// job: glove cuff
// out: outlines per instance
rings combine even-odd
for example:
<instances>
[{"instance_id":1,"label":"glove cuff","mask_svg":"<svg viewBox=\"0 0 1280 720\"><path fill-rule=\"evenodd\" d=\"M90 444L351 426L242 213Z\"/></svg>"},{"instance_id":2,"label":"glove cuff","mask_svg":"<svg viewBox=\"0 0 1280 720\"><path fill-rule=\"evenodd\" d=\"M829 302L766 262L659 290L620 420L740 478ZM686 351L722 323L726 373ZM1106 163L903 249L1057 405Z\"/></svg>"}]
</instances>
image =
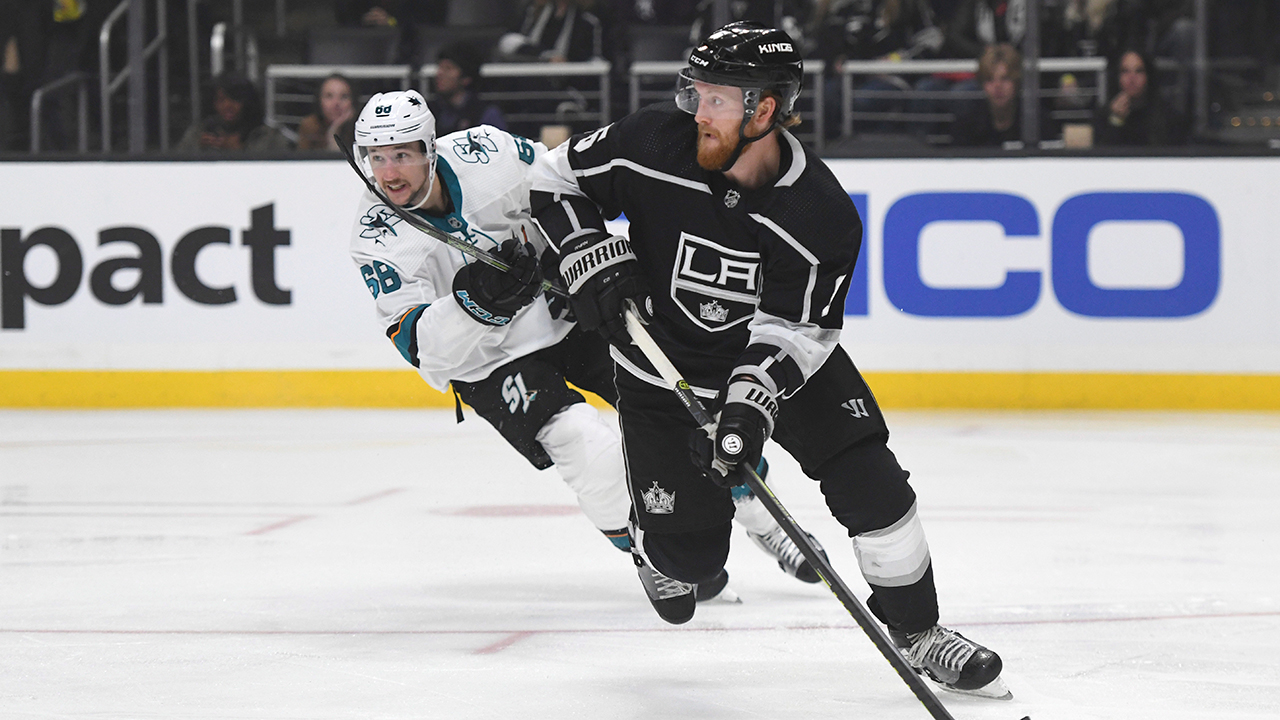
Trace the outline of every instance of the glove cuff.
<instances>
[{"instance_id":1,"label":"glove cuff","mask_svg":"<svg viewBox=\"0 0 1280 720\"><path fill-rule=\"evenodd\" d=\"M757 410L764 418L765 439L769 438L772 434L778 411L778 404L773 394L765 387L753 379L744 379L733 380L727 387L724 398L726 406L732 403L736 403L749 406Z\"/></svg>"},{"instance_id":2,"label":"glove cuff","mask_svg":"<svg viewBox=\"0 0 1280 720\"><path fill-rule=\"evenodd\" d=\"M560 272L570 294L577 294L586 281L597 273L607 268L636 258L626 237L620 236L586 237L570 246L562 246L561 253Z\"/></svg>"},{"instance_id":3,"label":"glove cuff","mask_svg":"<svg viewBox=\"0 0 1280 720\"><path fill-rule=\"evenodd\" d=\"M497 327L503 327L509 324L515 313L504 314L484 307L473 298L470 275L474 265L469 265L459 270L454 279L452 289L452 295L454 299L470 318L482 324Z\"/></svg>"}]
</instances>

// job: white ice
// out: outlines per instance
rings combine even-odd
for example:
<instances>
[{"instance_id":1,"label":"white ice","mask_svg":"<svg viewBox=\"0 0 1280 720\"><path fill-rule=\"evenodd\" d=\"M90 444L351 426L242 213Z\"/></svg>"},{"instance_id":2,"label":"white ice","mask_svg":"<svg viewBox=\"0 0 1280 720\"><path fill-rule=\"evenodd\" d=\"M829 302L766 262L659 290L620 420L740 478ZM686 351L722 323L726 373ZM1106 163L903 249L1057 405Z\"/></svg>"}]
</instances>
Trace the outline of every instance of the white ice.
<instances>
[{"instance_id":1,"label":"white ice","mask_svg":"<svg viewBox=\"0 0 1280 720\"><path fill-rule=\"evenodd\" d=\"M705 604L687 626L667 626L651 611L628 559L591 527L553 471L536 472L476 416L456 425L451 411L2 411L0 430L0 720L437 718L444 719L928 719L928 715L829 591L788 578L740 533L727 566L742 605ZM891 412L892 446L911 475L932 550L944 623L997 650L1004 658L1011 702L940 695L956 719L1255 719L1280 715L1280 564L1276 518L1280 488L1280 415L1227 414ZM821 540L845 581L865 600L866 591L843 531L827 513L815 486L773 445L771 485L798 521Z\"/></svg>"}]
</instances>

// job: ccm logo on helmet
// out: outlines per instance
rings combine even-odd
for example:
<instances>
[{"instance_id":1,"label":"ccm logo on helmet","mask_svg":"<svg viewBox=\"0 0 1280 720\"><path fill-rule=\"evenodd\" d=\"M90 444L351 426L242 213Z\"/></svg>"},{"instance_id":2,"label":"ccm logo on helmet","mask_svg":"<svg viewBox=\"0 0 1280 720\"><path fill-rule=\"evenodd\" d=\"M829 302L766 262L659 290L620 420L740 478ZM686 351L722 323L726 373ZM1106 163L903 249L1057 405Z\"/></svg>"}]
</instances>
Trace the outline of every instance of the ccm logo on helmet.
<instances>
[{"instance_id":1,"label":"ccm logo on helmet","mask_svg":"<svg viewBox=\"0 0 1280 720\"><path fill-rule=\"evenodd\" d=\"M762 54L769 53L786 52L788 53L793 52L793 45L790 43L780 42L778 43L766 43L759 46L759 52Z\"/></svg>"}]
</instances>

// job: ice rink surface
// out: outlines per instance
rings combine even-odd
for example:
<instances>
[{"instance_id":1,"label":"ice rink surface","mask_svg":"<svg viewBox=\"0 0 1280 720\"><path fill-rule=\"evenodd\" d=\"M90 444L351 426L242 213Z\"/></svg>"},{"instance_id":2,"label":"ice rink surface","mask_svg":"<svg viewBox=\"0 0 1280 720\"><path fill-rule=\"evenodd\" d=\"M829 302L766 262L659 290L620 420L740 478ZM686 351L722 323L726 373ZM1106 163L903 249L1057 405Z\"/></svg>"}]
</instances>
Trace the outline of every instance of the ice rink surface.
<instances>
[{"instance_id":1,"label":"ice rink surface","mask_svg":"<svg viewBox=\"0 0 1280 720\"><path fill-rule=\"evenodd\" d=\"M666 626L649 607L631 564L582 517L554 470L536 472L475 415L456 425L451 411L2 411L0 432L0 719L326 719L330 718L551 719L915 719L929 716L828 591L787 577L737 529L728 569L742 604L704 603L687 626ZM944 623L1000 652L1013 701L940 696L956 719L1274 719L1280 711L1280 415L910 412L890 410L891 445L913 476L938 581ZM823 542L842 577L864 600L867 592L842 529L828 516L816 486L773 444L771 485L798 521Z\"/></svg>"}]
</instances>

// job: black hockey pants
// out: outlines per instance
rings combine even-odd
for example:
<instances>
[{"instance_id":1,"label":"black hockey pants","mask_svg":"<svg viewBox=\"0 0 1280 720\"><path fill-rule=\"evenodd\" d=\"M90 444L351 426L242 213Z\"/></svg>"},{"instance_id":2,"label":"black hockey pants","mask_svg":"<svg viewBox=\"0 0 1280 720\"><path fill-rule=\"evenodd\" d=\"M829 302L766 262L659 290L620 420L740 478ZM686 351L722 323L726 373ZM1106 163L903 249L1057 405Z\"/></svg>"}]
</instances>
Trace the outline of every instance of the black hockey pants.
<instances>
[{"instance_id":1,"label":"black hockey pants","mask_svg":"<svg viewBox=\"0 0 1280 720\"><path fill-rule=\"evenodd\" d=\"M627 471L638 523L644 531L644 550L657 570L685 582L706 582L718 573L727 558L733 506L729 491L707 480L689 457L689 435L700 430L671 391L651 385L619 369L616 374ZM837 348L819 371L792 397L782 401L773 439L798 461L805 474L817 481L832 515L847 529L850 537L890 527L909 513L916 499L907 477L887 445L889 433L876 400L843 348ZM905 586L889 587L872 584L873 596L868 606L888 625L909 632L923 630L937 622L937 603L931 568L926 568L921 578Z\"/></svg>"}]
</instances>

